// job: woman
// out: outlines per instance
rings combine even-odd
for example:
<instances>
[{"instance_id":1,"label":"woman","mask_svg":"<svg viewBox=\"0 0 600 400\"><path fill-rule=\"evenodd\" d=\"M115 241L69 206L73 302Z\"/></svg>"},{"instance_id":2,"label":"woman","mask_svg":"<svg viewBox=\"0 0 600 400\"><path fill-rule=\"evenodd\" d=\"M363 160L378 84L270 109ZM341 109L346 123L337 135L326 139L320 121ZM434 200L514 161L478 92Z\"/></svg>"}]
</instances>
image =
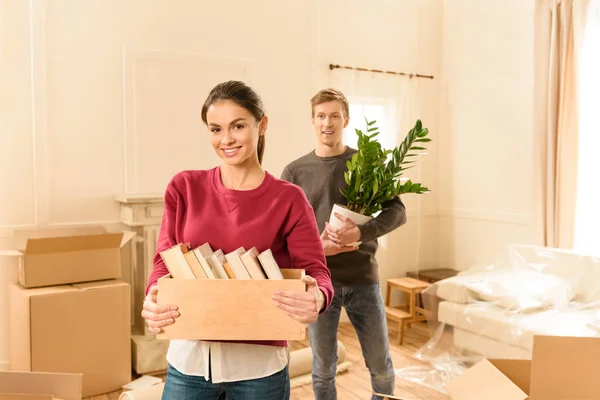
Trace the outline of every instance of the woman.
<instances>
[{"instance_id":1,"label":"woman","mask_svg":"<svg viewBox=\"0 0 600 400\"><path fill-rule=\"evenodd\" d=\"M178 315L176 306L156 305L157 279L168 273L159 252L179 243L189 242L193 248L208 242L212 248L230 252L240 247L249 248L256 246L260 252L270 248L279 266L305 269L307 275L304 280L308 288L306 292L287 292L273 294L274 303L292 318L306 324L314 322L319 314L327 309L333 297L333 290L313 212L303 192L299 187L278 179L262 169L261 165L268 121L259 96L242 82L230 81L219 84L211 91L202 108L202 119L209 129L210 141L216 153L223 161L220 166L209 170L183 171L176 175L167 186L165 197L165 209L152 272L146 290L147 294L142 314L153 333L159 333L162 327L174 323ZM289 399L289 380L288 371L289 353L286 341L238 342L213 342L172 340L167 354L168 368L163 399L216 399L223 395L229 400L274 400Z\"/></svg>"}]
</instances>

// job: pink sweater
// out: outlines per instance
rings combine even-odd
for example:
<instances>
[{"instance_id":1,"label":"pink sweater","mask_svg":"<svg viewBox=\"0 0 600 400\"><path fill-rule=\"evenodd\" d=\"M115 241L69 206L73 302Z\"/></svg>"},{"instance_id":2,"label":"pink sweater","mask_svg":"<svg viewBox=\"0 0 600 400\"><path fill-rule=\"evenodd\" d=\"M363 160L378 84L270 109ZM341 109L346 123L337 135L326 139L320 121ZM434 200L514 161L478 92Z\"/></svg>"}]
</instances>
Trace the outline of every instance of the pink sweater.
<instances>
[{"instance_id":1,"label":"pink sweater","mask_svg":"<svg viewBox=\"0 0 600 400\"><path fill-rule=\"evenodd\" d=\"M292 268L305 269L306 273L316 279L325 296L326 310L333 298L333 290L330 273L327 267L313 210L300 187L274 177L267 172L260 186L250 191L236 191L224 187L220 178L220 168L216 167L210 170L184 171L177 174L168 185L165 195L165 208L152 271L145 292L169 271L158 253L177 244L189 242L192 249L208 242L213 249L222 249L225 254L241 247L249 249L255 246L259 252L270 249L280 268ZM285 346L286 341L264 341L258 342L246 341L250 343Z\"/></svg>"}]
</instances>

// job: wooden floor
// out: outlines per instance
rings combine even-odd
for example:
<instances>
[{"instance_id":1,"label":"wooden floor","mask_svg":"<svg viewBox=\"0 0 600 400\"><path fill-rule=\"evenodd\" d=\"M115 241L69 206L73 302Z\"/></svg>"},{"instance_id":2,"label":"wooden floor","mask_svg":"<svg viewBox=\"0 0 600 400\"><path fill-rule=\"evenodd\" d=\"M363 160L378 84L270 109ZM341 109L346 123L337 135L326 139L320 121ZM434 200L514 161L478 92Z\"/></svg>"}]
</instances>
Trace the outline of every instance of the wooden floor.
<instances>
[{"instance_id":1,"label":"wooden floor","mask_svg":"<svg viewBox=\"0 0 600 400\"><path fill-rule=\"evenodd\" d=\"M369 400L371 392L369 371L365 367L356 333L350 323L340 323L338 339L345 345L347 352L347 360L353 364L348 371L337 375L336 382L339 400ZM419 323L406 330L403 346L397 345L397 331L393 329L394 323L390 328L390 350L395 369L411 366L418 366L423 364L411 357L428 339L428 332L424 323ZM407 399L450 400L448 396L415 383L396 378L396 396L406 396ZM291 400L303 400L314 399L314 395L310 384L292 389ZM90 398L90 400L118 400L120 391ZM294 342L290 343L292 350L308 346L308 340L301 342Z\"/></svg>"}]
</instances>

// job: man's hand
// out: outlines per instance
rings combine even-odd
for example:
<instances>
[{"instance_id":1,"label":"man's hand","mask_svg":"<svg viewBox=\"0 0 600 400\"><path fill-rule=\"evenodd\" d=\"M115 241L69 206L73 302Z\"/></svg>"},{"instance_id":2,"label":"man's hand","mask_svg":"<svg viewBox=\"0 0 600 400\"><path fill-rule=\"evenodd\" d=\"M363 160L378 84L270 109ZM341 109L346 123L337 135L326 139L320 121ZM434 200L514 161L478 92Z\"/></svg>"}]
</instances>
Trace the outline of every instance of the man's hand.
<instances>
[{"instance_id":1,"label":"man's hand","mask_svg":"<svg viewBox=\"0 0 600 400\"><path fill-rule=\"evenodd\" d=\"M338 213L334 213L335 217L343 223L339 228L334 228L328 225L327 224L326 230L328 233L328 238L333 242L339 245L344 246L354 243L360 240L361 234L359 229L357 225L349 218L345 217Z\"/></svg>"},{"instance_id":2,"label":"man's hand","mask_svg":"<svg viewBox=\"0 0 600 400\"><path fill-rule=\"evenodd\" d=\"M321 236L321 240L324 252L326 256L332 256L341 253L354 251L358 249L358 247L352 246L346 246L333 242L329 237L329 230L330 228L327 222L325 228Z\"/></svg>"}]
</instances>

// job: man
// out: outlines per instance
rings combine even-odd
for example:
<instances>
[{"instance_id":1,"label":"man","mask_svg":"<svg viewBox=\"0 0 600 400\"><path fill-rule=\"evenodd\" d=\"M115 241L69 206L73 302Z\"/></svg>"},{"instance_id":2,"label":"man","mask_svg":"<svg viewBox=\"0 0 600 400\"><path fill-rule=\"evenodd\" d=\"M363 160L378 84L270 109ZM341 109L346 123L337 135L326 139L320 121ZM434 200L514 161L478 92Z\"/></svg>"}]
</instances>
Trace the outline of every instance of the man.
<instances>
[{"instance_id":1,"label":"man","mask_svg":"<svg viewBox=\"0 0 600 400\"><path fill-rule=\"evenodd\" d=\"M386 203L382 212L368 223L358 226L349 219L337 215L343 224L335 230L327 224L334 203L346 205L346 201L339 189L346 185L344 175L346 162L357 151L344 145L342 140L343 130L349 123L349 104L344 95L335 89L320 90L311 100L313 124L317 138L317 144L315 150L287 165L283 171L282 178L302 187L314 209L327 261L331 273L335 293L332 306L308 327L313 355L313 388L317 400L329 400L336 399L335 377L337 360L337 332L342 305L357 333L366 364L370 372L373 392L392 395L394 391L395 375L389 351L388 334L384 305L379 285L378 268L375 255L378 246L377 238L390 232L406 222L405 208L399 197ZM363 241L358 248L347 246L357 241Z\"/></svg>"}]
</instances>

